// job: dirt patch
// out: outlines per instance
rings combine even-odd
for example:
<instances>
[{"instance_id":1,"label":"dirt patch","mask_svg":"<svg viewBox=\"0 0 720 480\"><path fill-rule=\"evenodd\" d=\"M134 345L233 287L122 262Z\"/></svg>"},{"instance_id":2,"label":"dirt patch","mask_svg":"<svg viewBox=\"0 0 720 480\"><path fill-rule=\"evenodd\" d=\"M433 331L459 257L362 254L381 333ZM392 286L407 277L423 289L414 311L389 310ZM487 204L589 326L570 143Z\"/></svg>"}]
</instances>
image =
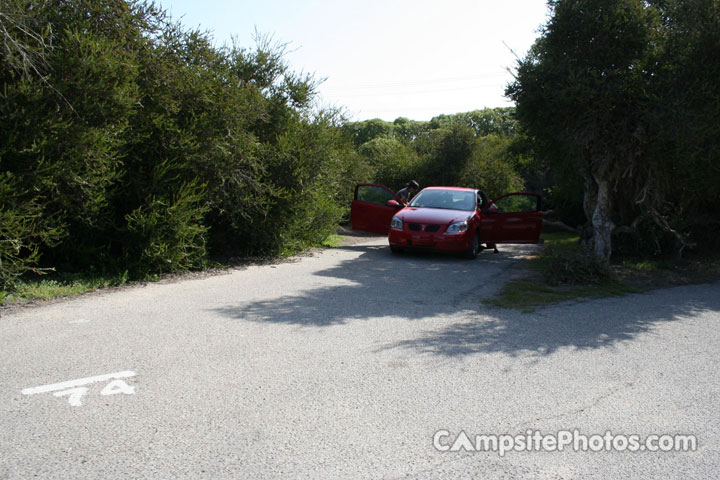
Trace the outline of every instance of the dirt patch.
<instances>
[{"instance_id":1,"label":"dirt patch","mask_svg":"<svg viewBox=\"0 0 720 480\"><path fill-rule=\"evenodd\" d=\"M341 237L340 246L350 246L366 242L373 239L387 238L387 235L369 234L371 233L359 232L354 231L348 226L340 226L336 234Z\"/></svg>"}]
</instances>

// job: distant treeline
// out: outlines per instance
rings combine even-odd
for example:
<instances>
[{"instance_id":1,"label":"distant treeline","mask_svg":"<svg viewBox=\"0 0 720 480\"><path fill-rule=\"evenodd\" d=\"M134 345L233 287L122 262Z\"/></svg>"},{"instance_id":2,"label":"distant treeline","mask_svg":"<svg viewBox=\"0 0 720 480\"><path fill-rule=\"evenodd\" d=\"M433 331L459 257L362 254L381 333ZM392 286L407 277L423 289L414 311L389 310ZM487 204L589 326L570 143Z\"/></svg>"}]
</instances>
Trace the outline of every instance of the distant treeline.
<instances>
[{"instance_id":1,"label":"distant treeline","mask_svg":"<svg viewBox=\"0 0 720 480\"><path fill-rule=\"evenodd\" d=\"M514 108L496 108L435 117L430 121L414 121L401 117L390 123L377 119L345 124L342 129L351 136L358 152L371 169L371 175L377 182L398 189L411 179L418 180L421 186L434 185L452 185L475 186L484 190L491 196L524 188L531 165L528 156L528 146L524 138L516 134L517 123L514 117Z\"/></svg>"}]
</instances>

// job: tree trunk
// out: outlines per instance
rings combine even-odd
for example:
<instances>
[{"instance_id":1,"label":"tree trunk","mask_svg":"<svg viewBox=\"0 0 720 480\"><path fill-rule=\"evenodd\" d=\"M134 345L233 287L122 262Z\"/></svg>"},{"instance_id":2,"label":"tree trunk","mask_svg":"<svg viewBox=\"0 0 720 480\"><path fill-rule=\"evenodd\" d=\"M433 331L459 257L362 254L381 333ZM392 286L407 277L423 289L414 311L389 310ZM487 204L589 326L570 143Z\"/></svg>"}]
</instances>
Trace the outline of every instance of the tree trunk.
<instances>
[{"instance_id":1,"label":"tree trunk","mask_svg":"<svg viewBox=\"0 0 720 480\"><path fill-rule=\"evenodd\" d=\"M592 215L593 235L593 249L596 256L607 264L609 262L612 251L611 237L612 233L615 226L611 219L611 205L608 181L603 179L599 181L596 177L597 191L597 196L594 211Z\"/></svg>"},{"instance_id":2,"label":"tree trunk","mask_svg":"<svg viewBox=\"0 0 720 480\"><path fill-rule=\"evenodd\" d=\"M590 250L594 248L593 238L594 236L591 221L593 217L597 200L597 185L592 175L589 170L584 172L584 184L583 207L585 215L588 221L581 229L581 236L580 240L582 246Z\"/></svg>"},{"instance_id":3,"label":"tree trunk","mask_svg":"<svg viewBox=\"0 0 720 480\"><path fill-rule=\"evenodd\" d=\"M589 222L583 230L581 237L581 243L605 263L609 263L612 251L611 236L615 226L611 218L611 204L609 183L607 179L602 178L602 173L607 171L606 165L597 160L594 165L587 168L584 173L584 192L583 207Z\"/></svg>"}]
</instances>

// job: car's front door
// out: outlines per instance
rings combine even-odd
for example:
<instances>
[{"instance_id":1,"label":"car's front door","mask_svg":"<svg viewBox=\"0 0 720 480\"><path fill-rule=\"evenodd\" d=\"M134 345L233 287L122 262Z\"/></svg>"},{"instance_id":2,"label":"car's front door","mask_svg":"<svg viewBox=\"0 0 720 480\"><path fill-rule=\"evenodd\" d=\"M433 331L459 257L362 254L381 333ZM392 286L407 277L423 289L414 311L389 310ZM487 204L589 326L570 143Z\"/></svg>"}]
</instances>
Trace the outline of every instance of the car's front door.
<instances>
[{"instance_id":1,"label":"car's front door","mask_svg":"<svg viewBox=\"0 0 720 480\"><path fill-rule=\"evenodd\" d=\"M356 185L354 198L351 205L351 221L353 230L381 234L388 234L390 222L394 215L399 209L398 202L388 206L389 201L399 202L399 199L393 191L384 186L375 184L360 184Z\"/></svg>"},{"instance_id":2,"label":"car's front door","mask_svg":"<svg viewBox=\"0 0 720 480\"><path fill-rule=\"evenodd\" d=\"M482 210L480 221L481 241L489 243L538 243L542 225L542 213L540 209L540 196L532 193L511 193L499 197Z\"/></svg>"}]
</instances>

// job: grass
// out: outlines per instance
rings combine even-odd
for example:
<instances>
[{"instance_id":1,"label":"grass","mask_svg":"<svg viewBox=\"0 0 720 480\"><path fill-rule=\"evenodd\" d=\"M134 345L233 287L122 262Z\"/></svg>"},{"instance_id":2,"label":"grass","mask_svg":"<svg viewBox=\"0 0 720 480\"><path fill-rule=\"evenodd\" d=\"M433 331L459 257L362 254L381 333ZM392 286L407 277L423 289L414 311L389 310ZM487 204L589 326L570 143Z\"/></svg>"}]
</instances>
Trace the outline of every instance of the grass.
<instances>
[{"instance_id":1,"label":"grass","mask_svg":"<svg viewBox=\"0 0 720 480\"><path fill-rule=\"evenodd\" d=\"M46 300L54 298L74 296L104 288L122 285L128 283L128 274L125 272L119 275L109 276L85 276L81 274L55 274L47 278L37 279L25 279L18 281L13 291L0 291L0 305L4 305L27 302L33 300Z\"/></svg>"},{"instance_id":2,"label":"grass","mask_svg":"<svg viewBox=\"0 0 720 480\"><path fill-rule=\"evenodd\" d=\"M549 285L540 280L526 280L513 280L506 283L496 297L486 300L482 303L502 308L519 310L525 313L532 313L538 308L557 303L585 299L619 296L639 291L633 287L611 282L598 285L589 285L557 286Z\"/></svg>"},{"instance_id":3,"label":"grass","mask_svg":"<svg viewBox=\"0 0 720 480\"><path fill-rule=\"evenodd\" d=\"M569 301L581 301L585 299L617 296L673 286L713 282L720 279L720 255L716 252L693 252L682 259L635 257L621 257L614 260L609 267L594 264L580 248L578 235L571 232L557 232L542 235L544 247L539 255L530 260L528 275L524 278L507 282L494 298L483 300L485 304L528 312L552 304Z\"/></svg>"},{"instance_id":4,"label":"grass","mask_svg":"<svg viewBox=\"0 0 720 480\"><path fill-rule=\"evenodd\" d=\"M26 278L19 280L11 291L0 291L0 306L23 303L35 300L47 300L55 298L70 297L106 288L119 286L131 283L127 272L118 275L100 276L90 273L54 273L44 277ZM319 246L328 248L340 246L343 237L336 234L330 234L325 240L321 242ZM141 280L150 282L160 280L163 276L156 274L149 274ZM207 262L207 268L214 269L228 268L225 264L214 262ZM299 249L288 252L286 256L298 253Z\"/></svg>"},{"instance_id":5,"label":"grass","mask_svg":"<svg viewBox=\"0 0 720 480\"><path fill-rule=\"evenodd\" d=\"M321 241L321 246L323 247L327 247L331 248L333 247L337 247L341 245L342 238L340 235L334 234L330 234L322 243Z\"/></svg>"},{"instance_id":6,"label":"grass","mask_svg":"<svg viewBox=\"0 0 720 480\"><path fill-rule=\"evenodd\" d=\"M619 282L612 274L605 278L594 276L586 285L581 274L564 284L551 280L560 276L552 269L557 269L563 262L572 266L574 262L582 261L581 251L578 242L580 236L571 232L555 232L541 235L544 245L542 253L530 260L531 273L524 279L512 280L506 283L494 298L484 300L483 303L501 308L514 309L529 313L538 308L557 303L568 301L618 296L639 291L636 287Z\"/></svg>"},{"instance_id":7,"label":"grass","mask_svg":"<svg viewBox=\"0 0 720 480\"><path fill-rule=\"evenodd\" d=\"M566 231L559 231L561 232L543 233L541 237L545 244L551 244L566 249L574 249L579 241L579 236L577 233Z\"/></svg>"},{"instance_id":8,"label":"grass","mask_svg":"<svg viewBox=\"0 0 720 480\"><path fill-rule=\"evenodd\" d=\"M662 270L672 270L676 268L675 266L670 263L665 261L649 260L642 260L626 259L621 261L620 265L624 268L635 270L652 272Z\"/></svg>"}]
</instances>

